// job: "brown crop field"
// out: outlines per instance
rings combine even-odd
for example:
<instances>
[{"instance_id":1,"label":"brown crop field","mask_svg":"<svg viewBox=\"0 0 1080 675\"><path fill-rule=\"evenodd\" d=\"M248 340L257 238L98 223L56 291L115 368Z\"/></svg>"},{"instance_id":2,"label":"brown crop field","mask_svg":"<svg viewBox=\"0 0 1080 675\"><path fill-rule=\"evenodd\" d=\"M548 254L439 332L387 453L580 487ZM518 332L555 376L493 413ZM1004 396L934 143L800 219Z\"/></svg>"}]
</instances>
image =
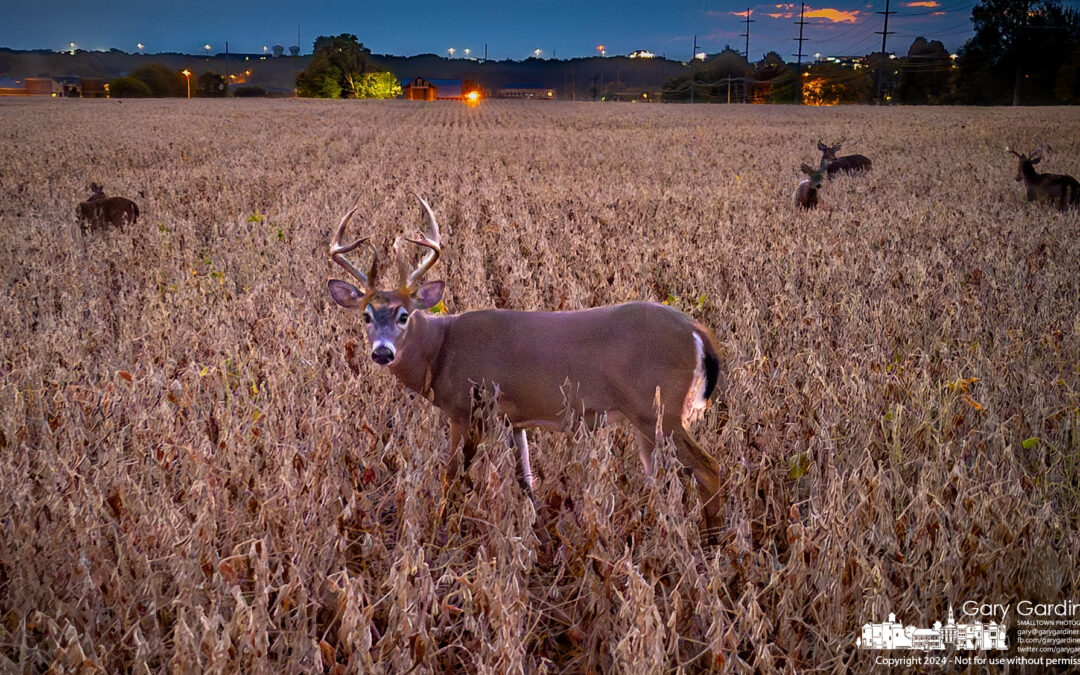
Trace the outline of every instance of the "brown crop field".
<instances>
[{"instance_id":1,"label":"brown crop field","mask_svg":"<svg viewBox=\"0 0 1080 675\"><path fill-rule=\"evenodd\" d=\"M1080 602L1080 215L1026 202L1007 145L1054 147L1039 169L1080 175L1080 118L1074 109L828 108L486 102L480 105L294 101L21 101L0 103L0 284L0 671L273 673L282 672L839 672L875 670L875 652L856 647L862 626L894 614L908 626L929 626L965 603ZM465 482L441 483L448 429L441 414L372 363L358 316L332 303L325 281L341 273L326 257L332 228L358 195L362 199L349 235L371 234L381 251L422 223L412 190L429 199L443 229L444 255L432 277L447 280L446 308L572 309L639 299L672 302L714 330L722 364L718 398L691 432L722 465L723 527L714 545L702 544L699 493L667 444L658 448L655 475L643 476L631 431L615 424L571 436L532 434L535 504L519 488L506 432L492 425ZM826 181L814 212L794 208L800 163L817 163L816 141L844 138L844 149L872 157L872 173ZM138 224L80 235L74 212L93 182L139 203ZM1016 610L1008 618L1011 655L1023 655L1015 644Z\"/></svg>"}]
</instances>

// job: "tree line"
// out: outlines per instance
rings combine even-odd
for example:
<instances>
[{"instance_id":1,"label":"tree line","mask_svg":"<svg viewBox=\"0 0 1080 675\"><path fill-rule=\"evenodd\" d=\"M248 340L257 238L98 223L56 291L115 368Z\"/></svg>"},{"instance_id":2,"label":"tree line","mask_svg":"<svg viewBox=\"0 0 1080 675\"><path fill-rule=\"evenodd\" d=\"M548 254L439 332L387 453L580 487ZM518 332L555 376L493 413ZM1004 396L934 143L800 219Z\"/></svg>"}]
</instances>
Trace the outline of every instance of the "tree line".
<instances>
[{"instance_id":1,"label":"tree line","mask_svg":"<svg viewBox=\"0 0 1080 675\"><path fill-rule=\"evenodd\" d=\"M915 38L904 55L886 55L878 51L852 61L822 61L800 67L786 62L773 51L754 64L730 47L703 64L693 66L692 71L667 81L664 88L665 101L705 101L728 100L734 90L735 100L758 102L798 102L817 104L889 102L906 104L1031 105L1080 103L1080 13L1054 0L981 0L972 10L974 34L954 56L940 41Z\"/></svg>"}]
</instances>

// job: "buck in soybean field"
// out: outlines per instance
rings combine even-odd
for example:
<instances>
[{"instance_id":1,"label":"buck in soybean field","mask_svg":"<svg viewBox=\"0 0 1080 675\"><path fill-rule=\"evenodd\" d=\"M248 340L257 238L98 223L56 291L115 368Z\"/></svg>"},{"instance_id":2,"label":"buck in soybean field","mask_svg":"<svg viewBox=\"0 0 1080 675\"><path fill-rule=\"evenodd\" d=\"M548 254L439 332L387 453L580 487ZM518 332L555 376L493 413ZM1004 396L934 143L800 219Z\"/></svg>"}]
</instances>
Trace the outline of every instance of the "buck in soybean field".
<instances>
[{"instance_id":1,"label":"buck in soybean field","mask_svg":"<svg viewBox=\"0 0 1080 675\"><path fill-rule=\"evenodd\" d=\"M818 193L822 186L824 171L824 160L821 165L816 169L805 163L801 164L801 171L808 176L798 184L795 195L797 203L801 208L808 209L816 208L819 202Z\"/></svg>"},{"instance_id":2,"label":"buck in soybean field","mask_svg":"<svg viewBox=\"0 0 1080 675\"><path fill-rule=\"evenodd\" d=\"M831 146L826 145L819 139L816 146L822 153L822 161L828 178L832 178L837 172L844 172L850 174L855 174L872 169L872 163L870 159L860 154L856 154L837 157L836 153L840 148L845 139L839 141Z\"/></svg>"},{"instance_id":3,"label":"buck in soybean field","mask_svg":"<svg viewBox=\"0 0 1080 675\"><path fill-rule=\"evenodd\" d=\"M366 275L343 256L370 239L366 236L346 246L340 243L346 226L358 208L359 200L342 218L331 240L330 257L360 283L360 288L341 280L328 280L329 293L338 305L361 312L373 362L391 372L403 385L427 398L449 418L450 444L446 473L451 478L459 469L458 446L466 469L475 451L478 432L470 423L474 401L483 394L492 397L498 415L510 425L522 486L531 494L532 480L526 429L533 427L569 432L581 424L595 425L604 414L627 421L636 431L639 455L647 474L652 472L652 453L661 436L671 438L680 461L693 472L704 499L706 528L719 527L719 465L689 434L685 425L701 415L715 391L720 365L709 330L682 313L661 304L637 302L572 311L515 311L498 309L471 311L458 315L431 315L424 311L438 304L444 291L444 281L421 281L440 257L441 245L437 221L427 202L420 198L427 232L409 242L429 250L417 268L408 272L398 241L395 246L398 281L395 288L379 289L377 252Z\"/></svg>"},{"instance_id":4,"label":"buck in soybean field","mask_svg":"<svg viewBox=\"0 0 1080 675\"><path fill-rule=\"evenodd\" d=\"M76 215L83 236L89 231L110 226L117 227L122 231L125 224L134 224L139 216L139 208L132 200L122 197L106 197L102 186L91 182L91 196L85 201L78 204L76 210Z\"/></svg>"},{"instance_id":5,"label":"buck in soybean field","mask_svg":"<svg viewBox=\"0 0 1080 675\"><path fill-rule=\"evenodd\" d=\"M1034 151L1030 157L1007 148L1010 152L1018 158L1018 168L1015 180L1024 184L1028 201L1040 200L1056 204L1060 210L1065 210L1069 206L1080 206L1080 183L1071 176L1063 174L1037 173L1034 166L1042 160L1042 145Z\"/></svg>"}]
</instances>

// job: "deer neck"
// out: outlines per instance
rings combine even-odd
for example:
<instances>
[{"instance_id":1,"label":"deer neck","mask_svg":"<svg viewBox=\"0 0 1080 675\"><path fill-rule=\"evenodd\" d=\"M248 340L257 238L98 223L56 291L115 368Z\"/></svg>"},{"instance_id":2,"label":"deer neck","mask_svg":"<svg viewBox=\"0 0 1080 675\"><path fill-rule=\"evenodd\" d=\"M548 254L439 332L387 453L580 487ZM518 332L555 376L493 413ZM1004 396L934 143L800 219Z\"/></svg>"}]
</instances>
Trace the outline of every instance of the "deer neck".
<instances>
[{"instance_id":1,"label":"deer neck","mask_svg":"<svg viewBox=\"0 0 1080 675\"><path fill-rule=\"evenodd\" d=\"M1033 165L1029 162L1024 162L1022 165L1022 174L1026 182L1033 182L1037 180L1038 174Z\"/></svg>"},{"instance_id":2,"label":"deer neck","mask_svg":"<svg viewBox=\"0 0 1080 675\"><path fill-rule=\"evenodd\" d=\"M420 310L411 315L406 335L396 359L387 368L408 388L424 396L429 397L435 362L441 350L449 317L432 317Z\"/></svg>"}]
</instances>

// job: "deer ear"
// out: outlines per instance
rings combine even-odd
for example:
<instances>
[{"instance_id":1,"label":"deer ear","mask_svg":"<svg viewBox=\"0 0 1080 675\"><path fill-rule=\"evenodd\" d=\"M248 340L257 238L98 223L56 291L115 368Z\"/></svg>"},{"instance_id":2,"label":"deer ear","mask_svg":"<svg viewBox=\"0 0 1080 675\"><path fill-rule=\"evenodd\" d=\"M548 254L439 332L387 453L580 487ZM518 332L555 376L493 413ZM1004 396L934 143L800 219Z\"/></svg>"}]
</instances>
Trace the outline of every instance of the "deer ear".
<instances>
[{"instance_id":1,"label":"deer ear","mask_svg":"<svg viewBox=\"0 0 1080 675\"><path fill-rule=\"evenodd\" d=\"M445 281L433 281L421 285L413 295L416 309L428 309L434 306L440 301L444 291L445 285Z\"/></svg>"},{"instance_id":2,"label":"deer ear","mask_svg":"<svg viewBox=\"0 0 1080 675\"><path fill-rule=\"evenodd\" d=\"M351 284L335 279L328 280L328 289L332 297L336 303L343 307L352 309L358 307L364 299L364 294Z\"/></svg>"}]
</instances>

